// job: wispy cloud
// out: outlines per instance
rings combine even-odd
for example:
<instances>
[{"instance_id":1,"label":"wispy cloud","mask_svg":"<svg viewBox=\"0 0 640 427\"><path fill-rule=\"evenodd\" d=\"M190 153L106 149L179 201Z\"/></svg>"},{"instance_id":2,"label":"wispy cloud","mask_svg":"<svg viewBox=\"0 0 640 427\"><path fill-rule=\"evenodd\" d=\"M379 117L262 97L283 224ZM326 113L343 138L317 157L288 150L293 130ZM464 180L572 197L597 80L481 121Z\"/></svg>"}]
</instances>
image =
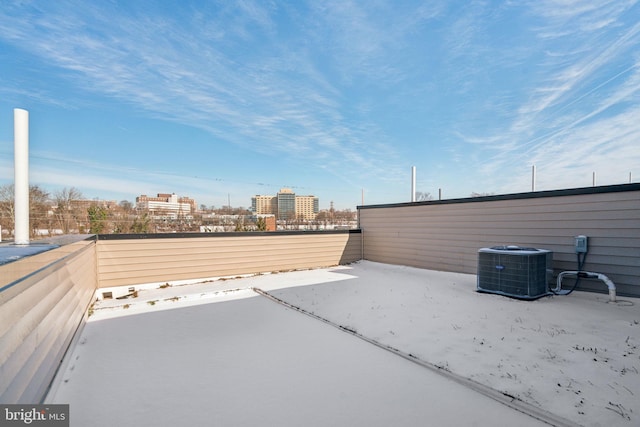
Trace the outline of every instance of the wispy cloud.
<instances>
[{"instance_id":1,"label":"wispy cloud","mask_svg":"<svg viewBox=\"0 0 640 427\"><path fill-rule=\"evenodd\" d=\"M478 1L457 5L450 2L337 1L317 2L271 2L243 0L235 2L187 2L168 14L162 4L74 1L6 4L0 11L0 39L47 69L64 88L50 87L34 78L29 89L4 78L0 92L76 108L106 100L128 105L142 117L159 119L207 131L212 147L198 147L198 151L215 152L214 144L227 144L274 158L283 157L337 177L344 185L357 187L371 181L375 187L405 181L409 165L417 158L439 175L429 181L448 175L444 164L454 164L462 170L450 179L472 181L475 191L503 192L528 189L519 179L501 180L502 176L526 175L532 162L557 173L547 184L572 185L563 179L567 172L593 167L597 154L625 152L617 167L632 169L640 160L627 146L639 130L633 125L640 86L638 71L640 40L639 6L636 1L608 1L548 0L496 4ZM82 95L87 93L96 95L91 101Z\"/></svg>"},{"instance_id":2,"label":"wispy cloud","mask_svg":"<svg viewBox=\"0 0 640 427\"><path fill-rule=\"evenodd\" d=\"M0 35L58 66L61 74L87 90L121 99L156 117L204 129L223 141L270 153L279 152L307 158L316 153L315 160L328 169L345 168L347 162L356 163L359 168L381 168L383 159L365 155L371 135L363 134L344 120L343 93L328 81L309 51L318 46L288 45L287 50L278 48L278 44L261 42L276 38L276 13L288 13L268 3L244 1L211 12L192 12L184 22L154 15L152 11L130 11L126 14L116 8L106 9L103 4L81 2L63 11L44 5L47 10L11 15L12 25L0 25ZM370 53L365 45L373 47L371 40L383 33L367 26L367 18L354 15L359 41L349 41L365 57ZM352 37L342 28L329 43L343 44ZM240 64L227 52L234 49L249 49ZM383 161L388 162L393 155L393 148L388 145L382 150L389 154ZM352 3L344 13L354 13L357 7ZM221 22L233 16L234 25ZM378 139L375 144L382 148L386 143ZM241 9L227 13L228 8ZM334 161L324 162L330 156Z\"/></svg>"},{"instance_id":3,"label":"wispy cloud","mask_svg":"<svg viewBox=\"0 0 640 427\"><path fill-rule=\"evenodd\" d=\"M130 195L151 194L158 192L165 192L169 189L182 195L193 197L198 201L213 200L217 206L226 205L228 194L254 194L257 188L267 187L269 192L274 193L283 183L259 183L234 179L230 180L219 176L211 175L204 176L188 175L162 171L147 167L143 168L125 167L119 165L60 156L56 154L32 151L30 155L30 184L39 186L46 191L57 191L61 189L74 187L80 190L84 197L89 198L99 197L103 199L126 199L133 201ZM9 182L13 175L13 165L9 155L0 151L0 184L4 177ZM235 206L248 206L249 200L235 200ZM82 180L77 179L80 173Z\"/></svg>"},{"instance_id":4,"label":"wispy cloud","mask_svg":"<svg viewBox=\"0 0 640 427\"><path fill-rule=\"evenodd\" d=\"M573 0L545 0L535 1L527 3L534 14L544 18L544 22L538 30L538 37L553 38L564 37L578 34L582 36L586 33L591 33L616 24L622 15L627 12L637 4L637 0L599 0L595 1Z\"/></svg>"},{"instance_id":5,"label":"wispy cloud","mask_svg":"<svg viewBox=\"0 0 640 427\"><path fill-rule=\"evenodd\" d=\"M637 169L640 159L640 152L630 149L640 137L640 111L635 108L640 92L638 52L640 25L636 22L623 28L621 22L634 2L533 2L531 12L543 16L545 25L533 28L544 42L530 53L531 58L540 57L530 82L522 86L521 101L512 103L513 112L502 125L478 136L462 133L461 137L467 142L481 145L482 149L495 152L490 159L482 164L481 172L489 177L491 184L498 192L525 191L529 188L528 166L538 164L547 173L547 177L539 173L542 188L557 188L579 186L588 182L580 177L591 176L591 171L601 171L600 175L608 182L625 182L619 171ZM501 182L495 175L498 170L517 178Z\"/></svg>"}]
</instances>

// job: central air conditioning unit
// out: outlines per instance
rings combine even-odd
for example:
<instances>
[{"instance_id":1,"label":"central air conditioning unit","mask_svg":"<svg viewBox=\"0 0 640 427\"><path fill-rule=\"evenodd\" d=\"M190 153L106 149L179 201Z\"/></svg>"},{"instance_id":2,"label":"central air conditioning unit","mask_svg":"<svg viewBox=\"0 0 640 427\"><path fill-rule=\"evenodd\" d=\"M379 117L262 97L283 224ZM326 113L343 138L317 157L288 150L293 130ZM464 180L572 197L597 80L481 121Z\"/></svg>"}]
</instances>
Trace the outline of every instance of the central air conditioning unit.
<instances>
[{"instance_id":1,"label":"central air conditioning unit","mask_svg":"<svg viewBox=\"0 0 640 427\"><path fill-rule=\"evenodd\" d=\"M497 294L522 299L536 299L550 294L549 285L553 280L553 270L552 266L553 252L544 249L528 248L516 246L498 246L490 248L481 248L478 252L477 291Z\"/></svg>"}]
</instances>

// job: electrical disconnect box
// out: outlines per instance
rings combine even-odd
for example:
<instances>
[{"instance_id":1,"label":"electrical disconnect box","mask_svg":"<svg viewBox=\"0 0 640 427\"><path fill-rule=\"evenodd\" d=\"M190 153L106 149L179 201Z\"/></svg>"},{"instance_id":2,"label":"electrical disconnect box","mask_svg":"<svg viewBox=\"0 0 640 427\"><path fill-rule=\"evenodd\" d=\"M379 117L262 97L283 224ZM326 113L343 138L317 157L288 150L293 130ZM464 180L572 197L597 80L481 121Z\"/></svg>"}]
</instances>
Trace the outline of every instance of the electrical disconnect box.
<instances>
[{"instance_id":1,"label":"electrical disconnect box","mask_svg":"<svg viewBox=\"0 0 640 427\"><path fill-rule=\"evenodd\" d=\"M578 253L586 253L588 249L587 242L587 236L581 235L575 237L575 252Z\"/></svg>"}]
</instances>

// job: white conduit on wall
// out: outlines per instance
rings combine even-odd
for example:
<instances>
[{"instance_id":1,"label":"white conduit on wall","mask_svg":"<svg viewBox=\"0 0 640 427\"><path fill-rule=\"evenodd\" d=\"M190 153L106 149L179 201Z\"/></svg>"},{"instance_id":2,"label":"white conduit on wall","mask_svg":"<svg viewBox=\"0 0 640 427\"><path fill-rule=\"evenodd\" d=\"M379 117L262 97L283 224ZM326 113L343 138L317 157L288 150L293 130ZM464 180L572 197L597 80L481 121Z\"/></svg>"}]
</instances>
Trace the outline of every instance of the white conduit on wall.
<instances>
[{"instance_id":1,"label":"white conduit on wall","mask_svg":"<svg viewBox=\"0 0 640 427\"><path fill-rule=\"evenodd\" d=\"M576 278L581 277L592 279L598 279L602 281L607 285L609 292L610 302L616 302L617 298L616 293L616 288L614 283L605 275L601 273L590 272L584 271L563 271L558 275L556 287L553 292L560 292L562 287L562 279L566 276L575 276Z\"/></svg>"},{"instance_id":2,"label":"white conduit on wall","mask_svg":"<svg viewBox=\"0 0 640 427\"><path fill-rule=\"evenodd\" d=\"M27 110L19 109L14 109L14 177L15 199L15 220L14 243L24 245L29 244L29 167L28 163L29 141L29 114Z\"/></svg>"}]
</instances>

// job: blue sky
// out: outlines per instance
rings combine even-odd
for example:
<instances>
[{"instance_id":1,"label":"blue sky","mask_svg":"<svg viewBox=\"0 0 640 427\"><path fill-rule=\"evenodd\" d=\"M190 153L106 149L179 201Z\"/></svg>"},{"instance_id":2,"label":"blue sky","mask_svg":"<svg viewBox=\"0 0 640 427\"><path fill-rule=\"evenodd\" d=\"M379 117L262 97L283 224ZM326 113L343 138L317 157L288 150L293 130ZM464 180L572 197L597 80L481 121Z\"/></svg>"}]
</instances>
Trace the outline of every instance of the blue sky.
<instances>
[{"instance_id":1,"label":"blue sky","mask_svg":"<svg viewBox=\"0 0 640 427\"><path fill-rule=\"evenodd\" d=\"M557 0L507 1L195 1L4 1L0 11L0 186L13 182L13 108L30 110L30 181L51 192L74 186L87 197L134 201L137 195L170 192L195 198L199 204L249 206L253 194L275 194L282 186L320 197L320 208L356 209L364 192L365 204L409 201L412 165L417 168L417 190L445 198L466 197L473 192L502 194L531 190L531 165L537 165L537 190L591 186L594 171L599 185L627 183L640 177L640 6L637 1Z\"/></svg>"}]
</instances>

